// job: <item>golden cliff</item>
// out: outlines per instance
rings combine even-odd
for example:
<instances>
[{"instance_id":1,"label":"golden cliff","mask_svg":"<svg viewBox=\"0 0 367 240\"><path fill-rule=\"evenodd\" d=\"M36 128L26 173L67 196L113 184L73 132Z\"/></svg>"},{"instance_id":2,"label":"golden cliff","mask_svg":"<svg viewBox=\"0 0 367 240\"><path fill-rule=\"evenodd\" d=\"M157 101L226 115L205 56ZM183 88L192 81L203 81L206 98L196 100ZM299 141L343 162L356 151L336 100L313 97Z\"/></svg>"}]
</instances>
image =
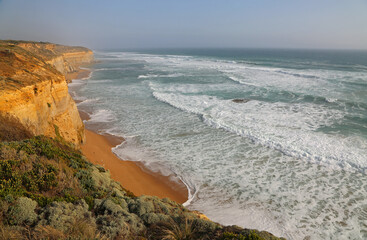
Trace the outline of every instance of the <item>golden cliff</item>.
<instances>
[{"instance_id":1,"label":"golden cliff","mask_svg":"<svg viewBox=\"0 0 367 240\"><path fill-rule=\"evenodd\" d=\"M44 61L52 65L60 72L64 75L78 70L81 65L90 63L94 60L92 51L86 48L82 47L72 47L49 43L22 42L16 45L42 57Z\"/></svg>"},{"instance_id":2,"label":"golden cliff","mask_svg":"<svg viewBox=\"0 0 367 240\"><path fill-rule=\"evenodd\" d=\"M77 70L81 64L89 63L93 61L93 52L88 49L80 47L70 47L47 43L24 42L8 41L0 41L0 140L18 140L30 137L36 135L44 135L52 137L61 137L67 141L74 143L77 147L85 140L84 133L84 126L81 120L75 103L70 96L64 74Z\"/></svg>"}]
</instances>

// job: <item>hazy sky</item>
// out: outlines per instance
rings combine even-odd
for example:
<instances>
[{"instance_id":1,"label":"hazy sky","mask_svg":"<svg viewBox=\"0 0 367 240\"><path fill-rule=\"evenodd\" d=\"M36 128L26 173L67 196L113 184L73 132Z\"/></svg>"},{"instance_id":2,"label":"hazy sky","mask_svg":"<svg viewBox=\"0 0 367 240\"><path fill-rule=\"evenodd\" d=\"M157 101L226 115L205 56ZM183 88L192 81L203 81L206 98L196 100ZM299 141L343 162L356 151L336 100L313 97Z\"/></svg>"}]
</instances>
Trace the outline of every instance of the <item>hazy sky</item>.
<instances>
[{"instance_id":1,"label":"hazy sky","mask_svg":"<svg viewBox=\"0 0 367 240\"><path fill-rule=\"evenodd\" d=\"M242 47L307 48L326 48L367 49L367 0L220 0L57 0L0 0L0 39L19 39L54 42L73 45L82 45L96 49L101 48L177 47Z\"/></svg>"}]
</instances>

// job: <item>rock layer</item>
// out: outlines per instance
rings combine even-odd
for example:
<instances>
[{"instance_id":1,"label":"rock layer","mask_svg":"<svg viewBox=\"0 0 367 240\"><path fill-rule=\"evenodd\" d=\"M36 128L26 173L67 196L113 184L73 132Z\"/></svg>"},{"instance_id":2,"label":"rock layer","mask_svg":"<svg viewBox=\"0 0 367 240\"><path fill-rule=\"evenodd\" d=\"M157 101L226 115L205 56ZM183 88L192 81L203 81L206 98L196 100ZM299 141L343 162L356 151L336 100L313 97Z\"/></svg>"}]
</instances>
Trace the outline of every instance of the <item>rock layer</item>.
<instances>
[{"instance_id":1,"label":"rock layer","mask_svg":"<svg viewBox=\"0 0 367 240\"><path fill-rule=\"evenodd\" d=\"M77 71L80 65L90 63L94 60L92 51L86 48L82 47L72 47L49 43L22 42L17 45L35 54L39 55L48 63L52 65L60 72L65 75L65 74Z\"/></svg>"},{"instance_id":2,"label":"rock layer","mask_svg":"<svg viewBox=\"0 0 367 240\"><path fill-rule=\"evenodd\" d=\"M63 74L74 71L82 64L91 62L93 59L93 54L91 50L79 47L70 47L47 43L0 41L0 140L18 140L37 135L44 135L52 137L59 137L78 146L85 140L84 133L84 126L81 120L75 103L68 93L67 83Z\"/></svg>"}]
</instances>

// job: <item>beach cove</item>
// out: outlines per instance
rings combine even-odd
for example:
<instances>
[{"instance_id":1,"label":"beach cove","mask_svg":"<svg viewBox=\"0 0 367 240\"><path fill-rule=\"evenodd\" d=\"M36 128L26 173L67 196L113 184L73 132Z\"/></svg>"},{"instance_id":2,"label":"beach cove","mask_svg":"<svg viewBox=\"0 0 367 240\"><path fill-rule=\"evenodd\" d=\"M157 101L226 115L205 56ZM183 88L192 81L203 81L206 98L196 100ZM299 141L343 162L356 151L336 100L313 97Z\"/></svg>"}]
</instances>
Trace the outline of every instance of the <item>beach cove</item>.
<instances>
[{"instance_id":1,"label":"beach cove","mask_svg":"<svg viewBox=\"0 0 367 240\"><path fill-rule=\"evenodd\" d=\"M163 198L167 197L181 204L187 201L187 190L185 185L179 182L172 181L169 176L164 176L158 173L154 173L142 165L136 162L122 160L112 153L111 149L116 146L114 141L118 141L121 140L113 136L101 135L87 129L86 132L86 143L81 148L84 155L93 163L102 166L110 171L112 179L120 183L123 187L132 192L137 196L145 195L158 196L159 198Z\"/></svg>"},{"instance_id":2,"label":"beach cove","mask_svg":"<svg viewBox=\"0 0 367 240\"><path fill-rule=\"evenodd\" d=\"M346 207L342 192L352 192L357 198L363 196L364 174L360 171L364 165L363 159L365 138L357 132L347 137L339 137L351 133L354 125L361 124L358 118L342 118L362 113L365 99L356 92L355 84L363 77L364 68L359 66L359 61L363 62L364 54L344 52L345 56L353 55L356 62L350 62L350 69L337 63L338 52L321 52L318 59L308 52L296 51L280 51L257 52L253 50L236 52L228 50L209 51L191 50L152 51L142 52L98 52L96 56L101 62L92 67L93 75L86 81L75 80L70 86L70 92L78 102L78 110L89 112L90 121L85 122L87 128L96 128L98 132L123 137L125 142L113 148L112 152L120 158L139 162L155 172L178 176L188 188L190 203L186 207L202 212L214 221L229 225L234 224L268 231L290 239L302 239L309 236L319 239L331 238L341 227L346 236L359 236L363 226L351 219L358 218L362 202L357 202L347 210L354 213L346 217L342 210ZM313 61L323 61L329 64L320 65L308 64ZM326 220L323 225L315 229L315 222ZM337 217L330 221L332 212L338 212ZM318 211L325 203L328 207L323 211ZM324 84L324 88L315 88L316 84ZM361 145L352 145L356 140ZM344 84L341 89L338 84ZM357 183L352 179L359 179Z\"/></svg>"},{"instance_id":3,"label":"beach cove","mask_svg":"<svg viewBox=\"0 0 367 240\"><path fill-rule=\"evenodd\" d=\"M112 148L116 147L125 141L122 137L118 137L110 134L98 134L98 129L85 129L86 141L81 147L82 153L93 163L102 166L110 171L112 179L120 183L128 190L132 192L137 196L146 195L157 196L161 198L167 197L181 204L186 202L188 197L186 186L177 179L173 180L174 176L165 176L159 173L151 171L142 164L138 162L128 161L119 158L112 152ZM85 82L90 77L91 73L88 69L82 68L72 73L67 75L66 78L69 83L74 79L83 79ZM88 112L79 111L80 116L83 121L88 121L90 118Z\"/></svg>"}]
</instances>

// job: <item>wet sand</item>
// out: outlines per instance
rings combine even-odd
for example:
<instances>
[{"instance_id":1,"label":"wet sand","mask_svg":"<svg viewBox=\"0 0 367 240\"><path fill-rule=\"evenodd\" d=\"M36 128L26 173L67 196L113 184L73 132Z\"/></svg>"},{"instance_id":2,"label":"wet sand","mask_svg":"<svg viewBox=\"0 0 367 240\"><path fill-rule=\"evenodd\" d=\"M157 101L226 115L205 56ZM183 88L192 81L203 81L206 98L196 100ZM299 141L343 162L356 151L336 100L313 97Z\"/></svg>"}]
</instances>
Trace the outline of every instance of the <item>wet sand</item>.
<instances>
[{"instance_id":1,"label":"wet sand","mask_svg":"<svg viewBox=\"0 0 367 240\"><path fill-rule=\"evenodd\" d=\"M158 173L153 172L148 169L142 164L138 162L120 160L110 149L125 140L111 135L100 135L90 130L86 130L86 143L81 148L83 153L91 162L102 166L110 171L112 179L121 183L123 187L131 191L137 196L144 195L150 195L157 196L161 198L167 197L179 203L184 203L187 199L188 194L185 185L181 182L172 181L169 176L164 176Z\"/></svg>"}]
</instances>

